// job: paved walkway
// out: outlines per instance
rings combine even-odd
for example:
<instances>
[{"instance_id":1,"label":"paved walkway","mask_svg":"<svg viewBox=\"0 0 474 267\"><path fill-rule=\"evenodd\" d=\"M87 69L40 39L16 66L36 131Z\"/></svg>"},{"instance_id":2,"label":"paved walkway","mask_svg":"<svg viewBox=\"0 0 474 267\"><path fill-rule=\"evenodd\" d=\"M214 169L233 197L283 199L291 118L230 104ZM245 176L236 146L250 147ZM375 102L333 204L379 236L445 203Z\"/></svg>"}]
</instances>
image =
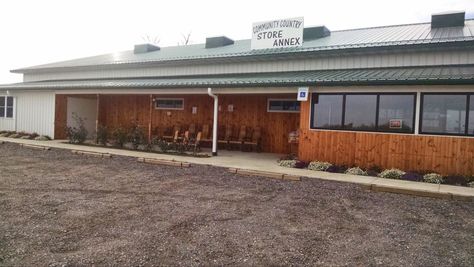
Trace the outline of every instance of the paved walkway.
<instances>
[{"instance_id":1,"label":"paved walkway","mask_svg":"<svg viewBox=\"0 0 474 267\"><path fill-rule=\"evenodd\" d=\"M299 176L341 182L347 182L361 185L371 190L415 195L442 198L449 198L474 201L474 188L455 186L424 183L380 178L376 177L350 175L290 168L281 167L277 165L277 160L280 155L268 153L252 153L236 151L230 151L222 150L217 157L202 158L142 152L101 147L83 146L68 144L63 140L45 141L40 141L8 138L0 137L0 141L45 146L55 148L86 151L141 158L148 158L162 160L171 160L191 163L192 164L202 164L222 167L265 172L277 173L294 176Z\"/></svg>"}]
</instances>

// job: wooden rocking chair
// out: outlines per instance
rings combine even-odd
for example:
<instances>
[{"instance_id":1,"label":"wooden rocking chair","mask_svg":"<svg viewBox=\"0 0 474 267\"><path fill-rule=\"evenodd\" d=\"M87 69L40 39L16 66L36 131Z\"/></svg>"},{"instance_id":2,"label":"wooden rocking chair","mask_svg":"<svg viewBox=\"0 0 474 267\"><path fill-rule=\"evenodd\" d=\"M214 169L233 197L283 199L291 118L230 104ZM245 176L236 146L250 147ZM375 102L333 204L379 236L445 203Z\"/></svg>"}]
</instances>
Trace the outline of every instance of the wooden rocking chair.
<instances>
[{"instance_id":1,"label":"wooden rocking chair","mask_svg":"<svg viewBox=\"0 0 474 267\"><path fill-rule=\"evenodd\" d=\"M232 134L232 127L231 125L227 125L225 129L225 134L223 138L219 138L218 143L219 144L224 144L227 149L229 148L229 142L231 138Z\"/></svg>"},{"instance_id":2,"label":"wooden rocking chair","mask_svg":"<svg viewBox=\"0 0 474 267\"><path fill-rule=\"evenodd\" d=\"M244 146L246 145L250 145L251 147L251 151L253 151L254 146L256 152L261 152L261 128L259 127L257 127L253 130L251 139L247 141L244 141Z\"/></svg>"},{"instance_id":3,"label":"wooden rocking chair","mask_svg":"<svg viewBox=\"0 0 474 267\"><path fill-rule=\"evenodd\" d=\"M241 126L239 131L238 138L235 140L230 140L229 142L229 146L235 145L239 145L239 148L242 152L243 144L247 135L246 126Z\"/></svg>"}]
</instances>

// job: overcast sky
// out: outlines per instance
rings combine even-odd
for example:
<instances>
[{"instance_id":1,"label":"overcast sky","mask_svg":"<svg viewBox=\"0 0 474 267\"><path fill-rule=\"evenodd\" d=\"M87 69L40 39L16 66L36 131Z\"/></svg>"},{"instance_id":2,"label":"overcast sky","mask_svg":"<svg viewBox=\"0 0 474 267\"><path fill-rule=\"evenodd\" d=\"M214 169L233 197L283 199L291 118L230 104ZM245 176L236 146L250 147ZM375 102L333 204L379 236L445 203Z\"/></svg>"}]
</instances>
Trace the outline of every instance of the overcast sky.
<instances>
[{"instance_id":1,"label":"overcast sky","mask_svg":"<svg viewBox=\"0 0 474 267\"><path fill-rule=\"evenodd\" d=\"M377 1L361 0L353 1L328 0L322 1L278 0L241 0L235 1L215 0L169 0L165 1L151 0L132 0L128 1L114 0L0 0L0 41L0 83L21 82L21 74L11 74L8 70L64 60L132 49L134 44L143 43L147 35L152 39L158 38L160 46L175 45L182 40L182 35L191 32L191 43L202 43L207 36L225 35L234 39L251 39L251 26L253 22L303 16L305 20L305 26L318 25L325 25L331 30L421 22L428 22L432 13L453 10L466 10L467 17L474 18L474 0L409 0Z\"/></svg>"}]
</instances>

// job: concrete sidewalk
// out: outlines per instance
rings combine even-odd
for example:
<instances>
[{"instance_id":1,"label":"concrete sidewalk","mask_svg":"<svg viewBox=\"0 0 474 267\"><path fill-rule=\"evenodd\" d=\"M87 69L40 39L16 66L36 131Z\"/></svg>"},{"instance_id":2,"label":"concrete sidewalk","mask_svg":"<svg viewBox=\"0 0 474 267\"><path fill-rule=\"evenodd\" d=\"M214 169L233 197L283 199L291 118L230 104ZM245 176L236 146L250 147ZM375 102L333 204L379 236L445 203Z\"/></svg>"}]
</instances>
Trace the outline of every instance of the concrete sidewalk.
<instances>
[{"instance_id":1,"label":"concrete sidewalk","mask_svg":"<svg viewBox=\"0 0 474 267\"><path fill-rule=\"evenodd\" d=\"M268 173L270 177L278 174L292 176L297 176L341 182L347 182L361 185L368 189L375 191L389 192L422 196L451 199L467 200L470 201L474 200L474 188L455 186L424 183L365 176L361 176L315 171L303 169L287 168L278 166L277 161L279 155L267 153L252 153L236 151L219 151L219 156L206 158L201 158L185 156L151 153L102 147L83 146L67 144L65 140L40 141L0 137L0 141L22 144L43 146L62 149L77 150L123 156L161 160L185 162L193 164L202 164L230 168L236 170L241 170L241 173L247 174L252 171L260 173Z\"/></svg>"}]
</instances>

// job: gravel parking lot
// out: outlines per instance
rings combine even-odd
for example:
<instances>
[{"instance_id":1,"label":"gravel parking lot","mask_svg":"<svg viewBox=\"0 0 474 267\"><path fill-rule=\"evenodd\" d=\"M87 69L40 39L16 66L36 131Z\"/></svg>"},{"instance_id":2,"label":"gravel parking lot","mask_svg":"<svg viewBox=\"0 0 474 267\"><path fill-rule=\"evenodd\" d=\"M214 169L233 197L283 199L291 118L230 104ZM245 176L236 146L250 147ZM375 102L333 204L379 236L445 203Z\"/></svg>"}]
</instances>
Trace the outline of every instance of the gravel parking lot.
<instances>
[{"instance_id":1,"label":"gravel parking lot","mask_svg":"<svg viewBox=\"0 0 474 267\"><path fill-rule=\"evenodd\" d=\"M75 155L65 150L42 151L20 147L14 144L2 144L0 148L0 266L165 265L332 265L435 266L474 266L474 203L366 191L353 184L304 179L300 182L283 181L232 174L221 168L194 165L189 168L168 167L138 163L135 159L123 157L107 159Z\"/></svg>"}]
</instances>

